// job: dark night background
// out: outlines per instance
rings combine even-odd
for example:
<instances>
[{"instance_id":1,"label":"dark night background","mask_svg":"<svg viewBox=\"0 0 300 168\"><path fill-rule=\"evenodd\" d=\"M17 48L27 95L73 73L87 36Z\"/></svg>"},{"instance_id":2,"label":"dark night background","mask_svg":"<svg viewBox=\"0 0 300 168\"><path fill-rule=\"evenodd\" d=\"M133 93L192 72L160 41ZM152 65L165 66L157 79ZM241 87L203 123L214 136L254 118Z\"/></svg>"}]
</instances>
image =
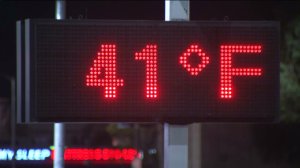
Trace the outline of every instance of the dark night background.
<instances>
[{"instance_id":1,"label":"dark night background","mask_svg":"<svg viewBox=\"0 0 300 168\"><path fill-rule=\"evenodd\" d=\"M209 167L265 167L269 168L300 167L300 132L299 119L298 122L291 122L280 121L279 123L243 124L203 124L202 139L203 148L202 149L202 166L206 168ZM284 44L285 32L291 21L300 16L300 1L211 1L191 0L190 5L190 20L222 20L226 19L233 20L266 20L279 21L281 25L281 44ZM0 0L0 97L10 97L10 85L8 81L1 76L6 75L16 77L16 44L15 27L16 21L28 18L54 18L55 1L10 1ZM67 19L110 19L133 20L164 20L164 1L160 0L146 1L142 0L136 1L77 1L71 0L66 2ZM68 134L74 134L77 130L82 137L92 138L100 140L94 143L110 144L110 138L98 138L87 132L102 132L101 136L106 136L104 129L97 130L92 126L85 126L82 129L77 127L73 130L70 125ZM33 142L25 138L33 135L30 132L31 127L18 126L17 136L21 137L18 143L22 145L22 139L28 145ZM47 128L47 131L43 131L44 126L40 126L42 128L34 133L51 138L51 129ZM9 141L0 140L0 149L3 144L9 144ZM1 129L6 127L0 127L0 139L5 137L1 133ZM148 163L148 166L153 165L157 166L158 164ZM295 109L298 114L300 109Z\"/></svg>"},{"instance_id":2,"label":"dark night background","mask_svg":"<svg viewBox=\"0 0 300 168\"><path fill-rule=\"evenodd\" d=\"M231 20L275 20L280 21L282 25L284 25L298 14L300 13L300 2L292 1L227 1L190 1L190 20L224 20L224 18ZM142 1L67 1L67 19L88 19L141 20L164 20L164 1L160 0L148 1L140 0ZM0 0L1 35L1 49L0 72L13 76L15 76L16 69L15 38L15 25L17 20L22 20L28 18L54 18L55 1L8 1Z\"/></svg>"}]
</instances>

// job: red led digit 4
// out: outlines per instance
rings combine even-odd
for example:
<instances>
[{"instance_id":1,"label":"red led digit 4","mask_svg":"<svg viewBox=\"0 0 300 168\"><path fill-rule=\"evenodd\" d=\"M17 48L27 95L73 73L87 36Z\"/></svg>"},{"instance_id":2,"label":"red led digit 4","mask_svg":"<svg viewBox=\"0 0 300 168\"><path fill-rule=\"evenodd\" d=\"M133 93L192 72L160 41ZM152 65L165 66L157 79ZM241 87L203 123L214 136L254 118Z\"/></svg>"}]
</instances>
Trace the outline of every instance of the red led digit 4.
<instances>
[{"instance_id":1,"label":"red led digit 4","mask_svg":"<svg viewBox=\"0 0 300 168\"><path fill-rule=\"evenodd\" d=\"M179 62L183 67L184 69L190 73L190 75L196 76L197 75L204 69L209 62L209 58L203 51L199 46L200 45L193 44L195 45L190 45L188 49L179 57ZM192 67L192 66L188 61L188 57L189 57L194 53L201 58L201 63L199 63L196 67Z\"/></svg>"},{"instance_id":2,"label":"red led digit 4","mask_svg":"<svg viewBox=\"0 0 300 168\"><path fill-rule=\"evenodd\" d=\"M116 98L117 94L117 87L119 87L124 85L124 81L120 78L118 79L116 75L116 45L112 44L102 44L100 47L100 52L97 53L97 58L94 60L93 65L90 69L90 73L86 76L86 85L89 86L104 87L104 97L107 98ZM102 79L99 79L100 76L103 76Z\"/></svg>"},{"instance_id":3,"label":"red led digit 4","mask_svg":"<svg viewBox=\"0 0 300 168\"><path fill-rule=\"evenodd\" d=\"M146 98L148 98L153 99L158 97L158 93L157 76L157 45L155 44L149 44L144 48L143 48L141 52L136 52L135 55L135 60L144 60L146 63L146 87L145 92Z\"/></svg>"},{"instance_id":4,"label":"red led digit 4","mask_svg":"<svg viewBox=\"0 0 300 168\"><path fill-rule=\"evenodd\" d=\"M247 53L258 54L262 52L262 46L260 45L221 45L220 50L221 48L221 55L220 60L221 58L220 65L220 79L220 85L221 83L220 92L220 97L224 99L229 99L233 97L233 90L232 86L233 84L232 80L233 76L261 76L262 74L262 69L260 68L232 68L232 54L235 53Z\"/></svg>"}]
</instances>

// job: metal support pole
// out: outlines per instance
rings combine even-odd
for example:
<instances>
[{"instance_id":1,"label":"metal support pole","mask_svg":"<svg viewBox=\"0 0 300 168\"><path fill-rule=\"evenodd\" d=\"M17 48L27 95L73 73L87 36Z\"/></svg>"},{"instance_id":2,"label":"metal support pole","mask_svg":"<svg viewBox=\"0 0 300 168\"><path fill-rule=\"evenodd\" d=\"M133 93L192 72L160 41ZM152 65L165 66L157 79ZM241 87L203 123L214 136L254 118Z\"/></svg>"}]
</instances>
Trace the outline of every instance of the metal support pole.
<instances>
[{"instance_id":1,"label":"metal support pole","mask_svg":"<svg viewBox=\"0 0 300 168\"><path fill-rule=\"evenodd\" d=\"M188 125L172 125L165 123L164 126L164 168L188 168Z\"/></svg>"},{"instance_id":2,"label":"metal support pole","mask_svg":"<svg viewBox=\"0 0 300 168\"><path fill-rule=\"evenodd\" d=\"M190 19L190 1L188 0L165 0L165 21L179 21L177 20L185 21L189 21Z\"/></svg>"},{"instance_id":3,"label":"metal support pole","mask_svg":"<svg viewBox=\"0 0 300 168\"><path fill-rule=\"evenodd\" d=\"M202 144L201 136L202 126L201 128L201 123L194 123L190 125L189 126L189 141L188 152L189 156L188 160L189 164L189 168L201 168L202 162L202 157L201 153L202 149L201 143Z\"/></svg>"},{"instance_id":4,"label":"metal support pole","mask_svg":"<svg viewBox=\"0 0 300 168\"><path fill-rule=\"evenodd\" d=\"M54 126L54 154L53 167L56 168L64 168L64 124L62 123L55 123Z\"/></svg>"},{"instance_id":5,"label":"metal support pole","mask_svg":"<svg viewBox=\"0 0 300 168\"><path fill-rule=\"evenodd\" d=\"M188 168L188 125L172 125L165 123L164 126L164 168ZM165 21L189 21L189 0L165 0Z\"/></svg>"},{"instance_id":6,"label":"metal support pole","mask_svg":"<svg viewBox=\"0 0 300 168\"><path fill-rule=\"evenodd\" d=\"M54 153L53 168L64 168L64 129L65 125L62 123L54 123ZM63 0L56 0L55 9L55 19L59 20L67 18L65 17L66 13L65 11L66 7L66 2Z\"/></svg>"},{"instance_id":7,"label":"metal support pole","mask_svg":"<svg viewBox=\"0 0 300 168\"><path fill-rule=\"evenodd\" d=\"M66 4L65 0L56 0L55 9L55 19L59 20L67 18L66 17L66 11L65 13L66 9Z\"/></svg>"}]
</instances>

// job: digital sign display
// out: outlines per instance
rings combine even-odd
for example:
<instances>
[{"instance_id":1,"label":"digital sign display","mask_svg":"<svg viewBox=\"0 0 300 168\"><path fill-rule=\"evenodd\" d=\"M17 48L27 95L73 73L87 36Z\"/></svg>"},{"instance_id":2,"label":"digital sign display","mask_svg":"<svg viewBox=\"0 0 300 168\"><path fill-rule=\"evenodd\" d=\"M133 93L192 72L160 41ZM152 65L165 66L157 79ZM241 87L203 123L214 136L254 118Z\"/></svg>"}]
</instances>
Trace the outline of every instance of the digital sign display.
<instances>
[{"instance_id":1,"label":"digital sign display","mask_svg":"<svg viewBox=\"0 0 300 168\"><path fill-rule=\"evenodd\" d=\"M194 21L184 22L144 21L92 20L27 20L17 22L17 47L18 107L19 121L24 122L159 122L184 123L214 121L271 121L276 118L279 108L279 23L270 21Z\"/></svg>"},{"instance_id":2,"label":"digital sign display","mask_svg":"<svg viewBox=\"0 0 300 168\"><path fill-rule=\"evenodd\" d=\"M136 158L143 159L143 153L141 150L140 152L133 148L124 148L120 149L116 148L73 148L65 147L64 152L64 159L65 163L70 164L81 164L87 161L91 164L129 164ZM19 164L28 162L28 164L36 162L43 163L53 163L54 157L54 149L49 148L19 148L14 150L7 148L0 148L0 165L3 164L8 163L7 161L15 160Z\"/></svg>"}]
</instances>

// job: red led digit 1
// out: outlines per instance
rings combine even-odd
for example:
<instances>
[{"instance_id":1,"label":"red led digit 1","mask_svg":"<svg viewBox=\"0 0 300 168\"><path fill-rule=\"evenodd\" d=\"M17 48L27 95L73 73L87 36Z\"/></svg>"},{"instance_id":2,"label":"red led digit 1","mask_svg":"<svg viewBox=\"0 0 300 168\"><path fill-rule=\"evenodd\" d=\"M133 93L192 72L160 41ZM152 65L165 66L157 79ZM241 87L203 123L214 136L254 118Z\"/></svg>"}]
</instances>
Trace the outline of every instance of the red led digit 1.
<instances>
[{"instance_id":1,"label":"red led digit 1","mask_svg":"<svg viewBox=\"0 0 300 168\"><path fill-rule=\"evenodd\" d=\"M261 53L262 49L262 45L221 45L221 53L220 74L221 72L220 79L220 85L221 83L220 92L220 97L225 99L229 99L233 97L233 91L232 84L233 86L232 77L235 76L261 76L262 74L262 69L260 68L232 68L232 54L235 53L252 53L257 54Z\"/></svg>"},{"instance_id":2,"label":"red led digit 1","mask_svg":"<svg viewBox=\"0 0 300 168\"><path fill-rule=\"evenodd\" d=\"M153 44L153 45L148 44L141 52L136 52L135 55L135 60L145 60L146 64L146 91L145 89L146 94L146 98L148 98L153 99L158 97L158 93L157 76L157 45Z\"/></svg>"},{"instance_id":3,"label":"red led digit 1","mask_svg":"<svg viewBox=\"0 0 300 168\"><path fill-rule=\"evenodd\" d=\"M195 45L190 45L188 49L179 57L179 62L183 67L184 68L188 71L189 74L193 76L197 76L206 66L209 62L209 58L198 45L194 44ZM190 57L192 53L196 53L197 55L198 56L202 58L201 63L199 63L196 67L192 67L192 66L188 61L188 57Z\"/></svg>"},{"instance_id":4,"label":"red led digit 1","mask_svg":"<svg viewBox=\"0 0 300 168\"><path fill-rule=\"evenodd\" d=\"M104 87L104 97L107 98L116 98L117 94L117 87L123 86L125 84L124 83L123 79L117 78L116 75L116 45L112 44L102 44L100 48L100 52L97 53L97 58L94 60L93 65L90 69L90 73L86 77L86 85L89 86ZM99 79L99 76L102 76L101 79Z\"/></svg>"}]
</instances>

